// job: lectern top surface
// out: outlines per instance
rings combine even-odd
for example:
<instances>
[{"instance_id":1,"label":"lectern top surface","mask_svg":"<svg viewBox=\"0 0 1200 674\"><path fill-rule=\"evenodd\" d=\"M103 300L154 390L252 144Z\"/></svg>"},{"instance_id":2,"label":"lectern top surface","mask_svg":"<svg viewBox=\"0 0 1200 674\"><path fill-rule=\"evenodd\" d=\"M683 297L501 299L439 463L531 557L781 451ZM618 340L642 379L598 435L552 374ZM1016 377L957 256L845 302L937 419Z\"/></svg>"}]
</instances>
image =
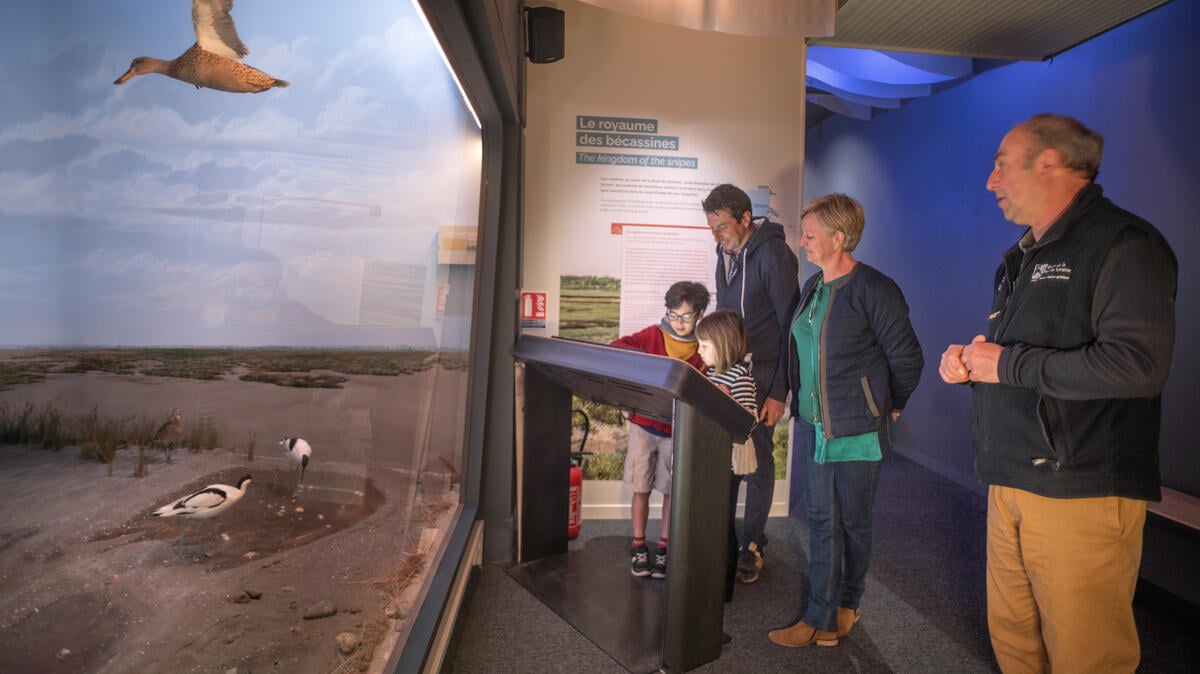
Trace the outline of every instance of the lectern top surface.
<instances>
[{"instance_id":1,"label":"lectern top surface","mask_svg":"<svg viewBox=\"0 0 1200 674\"><path fill-rule=\"evenodd\" d=\"M669 423L672 419L675 399L692 405L726 429L737 439L744 438L753 426L754 416L687 363L678 359L583 341L522 335L512 350L514 357L530 367L536 367L553 381L581 397L609 404Z\"/></svg>"}]
</instances>

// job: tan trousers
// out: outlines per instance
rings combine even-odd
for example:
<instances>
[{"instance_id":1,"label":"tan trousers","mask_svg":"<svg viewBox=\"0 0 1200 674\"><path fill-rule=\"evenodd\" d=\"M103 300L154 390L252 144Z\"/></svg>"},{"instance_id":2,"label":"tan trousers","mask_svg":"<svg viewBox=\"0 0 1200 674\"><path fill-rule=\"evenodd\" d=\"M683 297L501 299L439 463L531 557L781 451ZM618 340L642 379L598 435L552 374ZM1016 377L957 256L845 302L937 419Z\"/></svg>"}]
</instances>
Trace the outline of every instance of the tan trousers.
<instances>
[{"instance_id":1,"label":"tan trousers","mask_svg":"<svg viewBox=\"0 0 1200 674\"><path fill-rule=\"evenodd\" d=\"M1132 606L1141 555L1146 501L1115 497L1055 499L1012 488L990 486L988 504L987 571L987 597L989 632L999 667L1007 674L1031 672L1085 673L1133 672L1139 664L1140 650Z\"/></svg>"}]
</instances>

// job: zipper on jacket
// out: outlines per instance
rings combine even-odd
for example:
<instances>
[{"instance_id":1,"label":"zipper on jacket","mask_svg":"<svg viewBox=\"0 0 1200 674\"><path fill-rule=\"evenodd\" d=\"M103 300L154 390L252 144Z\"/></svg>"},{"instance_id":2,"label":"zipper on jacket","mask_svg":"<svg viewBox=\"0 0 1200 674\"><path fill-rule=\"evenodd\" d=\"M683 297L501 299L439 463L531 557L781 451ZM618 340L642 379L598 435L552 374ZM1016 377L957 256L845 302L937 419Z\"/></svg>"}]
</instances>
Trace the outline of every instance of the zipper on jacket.
<instances>
[{"instance_id":1,"label":"zipper on jacket","mask_svg":"<svg viewBox=\"0 0 1200 674\"><path fill-rule=\"evenodd\" d=\"M860 384L864 394L866 401L871 412L876 418L881 416L879 409L869 385L869 381L868 376L864 375L860 377Z\"/></svg>"},{"instance_id":2,"label":"zipper on jacket","mask_svg":"<svg viewBox=\"0 0 1200 674\"><path fill-rule=\"evenodd\" d=\"M1039 396L1036 408L1036 419L1044 442L1052 455L1058 455L1054 443L1047 425L1046 414L1044 410L1046 405L1044 396ZM1031 457L1031 464L1036 467L1050 465L1055 471L1059 471L1063 467L1060 459L1051 457Z\"/></svg>"},{"instance_id":3,"label":"zipper on jacket","mask_svg":"<svg viewBox=\"0 0 1200 674\"><path fill-rule=\"evenodd\" d=\"M825 312L820 327L818 341L819 346L818 353L818 387L821 404L821 416L824 435L828 440L833 438L831 419L828 408L827 355L826 343L827 337L827 326L830 311L834 304L836 293L845 285L840 283L838 287L830 288ZM820 284L824 285L823 276Z\"/></svg>"}]
</instances>

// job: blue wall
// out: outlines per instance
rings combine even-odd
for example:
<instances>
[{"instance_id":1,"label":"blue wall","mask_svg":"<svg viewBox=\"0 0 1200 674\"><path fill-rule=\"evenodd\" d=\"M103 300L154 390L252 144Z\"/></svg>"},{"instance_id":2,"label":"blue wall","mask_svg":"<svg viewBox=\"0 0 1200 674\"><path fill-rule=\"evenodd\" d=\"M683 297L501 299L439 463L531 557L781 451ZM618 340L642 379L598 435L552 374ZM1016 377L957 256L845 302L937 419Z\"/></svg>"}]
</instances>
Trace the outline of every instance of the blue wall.
<instances>
[{"instance_id":1,"label":"blue wall","mask_svg":"<svg viewBox=\"0 0 1200 674\"><path fill-rule=\"evenodd\" d=\"M943 384L936 372L941 353L948 343L963 343L985 330L992 276L1000 255L1024 230L1004 220L985 184L999 140L1016 123L1045 110L1074 116L1106 137L1106 149L1098 181L1113 201L1155 223L1171 243L1180 261L1177 344L1172 373L1164 395L1164 433L1160 451L1164 485L1200 496L1200 471L1192 417L1200 410L1200 370L1196 345L1200 340L1200 271L1196 262L1200 243L1200 79L1195 71L1200 62L1200 1L1178 0L1043 63L1014 63L982 74L962 85L865 122L833 117L808 132L804 200L832 191L845 191L864 202L868 226L856 256L893 276L905 291L928 364L902 423L899 451L951 478L976 488L969 428L969 391Z\"/></svg>"}]
</instances>

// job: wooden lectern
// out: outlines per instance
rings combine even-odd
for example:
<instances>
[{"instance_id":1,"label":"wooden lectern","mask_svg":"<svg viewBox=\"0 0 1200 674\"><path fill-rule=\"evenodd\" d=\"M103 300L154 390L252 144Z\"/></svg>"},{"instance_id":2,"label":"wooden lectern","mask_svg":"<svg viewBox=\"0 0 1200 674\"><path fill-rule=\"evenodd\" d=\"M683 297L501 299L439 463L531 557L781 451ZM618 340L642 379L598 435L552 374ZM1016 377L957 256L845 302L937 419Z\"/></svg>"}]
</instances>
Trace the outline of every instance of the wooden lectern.
<instances>
[{"instance_id":1,"label":"wooden lectern","mask_svg":"<svg viewBox=\"0 0 1200 674\"><path fill-rule=\"evenodd\" d=\"M684 361L588 342L525 335L518 339L512 355L525 364L524 435L523 459L519 474L518 566L511 575L592 641L632 671L684 672L720 657L729 511L731 441L744 441L753 426L755 417ZM608 560L594 568L611 568L615 561L624 572L618 587L590 587L604 580L571 573L567 532L572 394L673 423L673 460L670 551L664 598L623 596L653 587L643 579L629 583L627 546L617 560ZM639 649L629 626L641 620L656 621L661 642ZM602 603L609 601L611 607L578 605L584 583Z\"/></svg>"}]
</instances>

